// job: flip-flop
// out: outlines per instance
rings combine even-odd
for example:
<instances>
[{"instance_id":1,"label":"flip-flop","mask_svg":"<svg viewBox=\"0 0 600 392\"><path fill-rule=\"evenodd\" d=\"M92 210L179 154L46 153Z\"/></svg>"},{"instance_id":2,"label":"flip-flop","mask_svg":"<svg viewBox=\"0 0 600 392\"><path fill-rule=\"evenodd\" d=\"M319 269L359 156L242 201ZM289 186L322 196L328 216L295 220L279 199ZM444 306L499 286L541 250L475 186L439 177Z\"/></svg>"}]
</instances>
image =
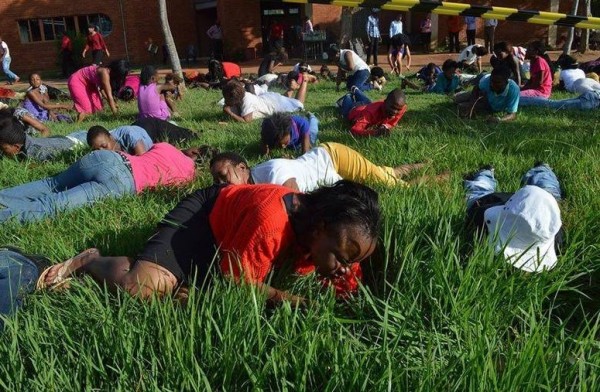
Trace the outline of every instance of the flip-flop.
<instances>
[{"instance_id":1,"label":"flip-flop","mask_svg":"<svg viewBox=\"0 0 600 392\"><path fill-rule=\"evenodd\" d=\"M69 283L73 278L71 277L72 271L68 272L72 263L79 260L80 258L89 256L92 253L96 253L99 255L98 249L94 248L90 248L71 258L62 263L61 267L59 268L55 278L51 282L46 282L46 278L53 266L46 268L40 275L35 286L37 290L56 290L68 288Z\"/></svg>"}]
</instances>

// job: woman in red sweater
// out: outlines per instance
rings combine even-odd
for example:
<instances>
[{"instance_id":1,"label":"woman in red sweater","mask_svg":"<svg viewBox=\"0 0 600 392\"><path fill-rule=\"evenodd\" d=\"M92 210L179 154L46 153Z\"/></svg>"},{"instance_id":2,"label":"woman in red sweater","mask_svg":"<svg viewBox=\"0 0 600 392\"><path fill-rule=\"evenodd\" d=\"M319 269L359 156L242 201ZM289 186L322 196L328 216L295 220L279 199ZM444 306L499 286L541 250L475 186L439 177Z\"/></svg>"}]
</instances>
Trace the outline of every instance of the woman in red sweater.
<instances>
[{"instance_id":1,"label":"woman in red sweater","mask_svg":"<svg viewBox=\"0 0 600 392\"><path fill-rule=\"evenodd\" d=\"M85 58L87 51L91 50L92 54L93 64L99 65L102 64L103 56L105 53L107 57L111 57L107 47L102 35L98 32L95 25L90 24L88 27L88 34L85 47L82 53L82 58Z\"/></svg>"},{"instance_id":2,"label":"woman in red sweater","mask_svg":"<svg viewBox=\"0 0 600 392\"><path fill-rule=\"evenodd\" d=\"M296 193L278 185L256 185L214 186L197 191L182 201L163 220L140 254L134 260L126 257L101 257L97 249L90 249L63 263L51 267L42 274L38 287L52 287L63 282L74 273L87 273L99 282L113 288L123 288L131 294L145 298L154 294L169 295L194 282L201 284L217 266L222 274L235 280L255 285L264 292L269 300L276 303L287 300L300 304L304 299L264 284L272 270L292 261L294 271L303 274L315 271L327 285L333 285L340 294L355 290L361 273L358 263L372 254L376 246L380 221L380 213L377 193L368 187L349 181L340 181L330 187L325 187L310 193ZM211 263L218 253L220 262Z\"/></svg>"}]
</instances>

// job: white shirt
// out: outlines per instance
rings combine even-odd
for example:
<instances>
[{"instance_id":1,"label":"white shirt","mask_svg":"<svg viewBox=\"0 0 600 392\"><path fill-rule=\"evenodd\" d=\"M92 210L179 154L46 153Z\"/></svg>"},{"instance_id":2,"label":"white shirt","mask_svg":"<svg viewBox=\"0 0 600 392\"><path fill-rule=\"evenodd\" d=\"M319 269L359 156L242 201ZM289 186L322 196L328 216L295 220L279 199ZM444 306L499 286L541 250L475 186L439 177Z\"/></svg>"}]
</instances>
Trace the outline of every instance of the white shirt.
<instances>
[{"instance_id":1,"label":"white shirt","mask_svg":"<svg viewBox=\"0 0 600 392\"><path fill-rule=\"evenodd\" d=\"M7 42L2 41L2 43L0 45L5 55L5 57L10 57L10 52L7 44L5 43Z\"/></svg>"},{"instance_id":2,"label":"white shirt","mask_svg":"<svg viewBox=\"0 0 600 392\"><path fill-rule=\"evenodd\" d=\"M570 92L575 92L573 88L573 84L576 80L581 79L586 77L585 72L581 69L566 69L560 71L560 75L559 79L563 82L566 90Z\"/></svg>"},{"instance_id":3,"label":"white shirt","mask_svg":"<svg viewBox=\"0 0 600 392\"><path fill-rule=\"evenodd\" d=\"M273 159L258 165L251 169L251 174L255 183L260 184L262 183L283 185L288 180L294 178L296 181L301 192L309 192L323 185L330 185L342 179L340 175L336 172L329 154L323 147L316 147L296 159Z\"/></svg>"},{"instance_id":4,"label":"white shirt","mask_svg":"<svg viewBox=\"0 0 600 392\"><path fill-rule=\"evenodd\" d=\"M467 47L460 53L458 57L457 62L461 63L463 61L468 65L472 64L477 60L478 56L474 52L474 48L477 47L482 47L482 45L476 44Z\"/></svg>"},{"instance_id":5,"label":"white shirt","mask_svg":"<svg viewBox=\"0 0 600 392\"><path fill-rule=\"evenodd\" d=\"M350 52L352 56L352 59L354 64L354 68L348 72L353 73L357 71L364 70L364 69L369 70L369 68L366 62L359 57L354 51L350 50L341 50L340 53L340 62L344 67L346 69L348 64L346 62L345 53Z\"/></svg>"},{"instance_id":6,"label":"white shirt","mask_svg":"<svg viewBox=\"0 0 600 392\"><path fill-rule=\"evenodd\" d=\"M294 65L292 70L296 72L299 72L300 74L300 70L299 67L300 63L298 63ZM310 65L307 65L307 69L309 73L312 72L312 69Z\"/></svg>"},{"instance_id":7,"label":"white shirt","mask_svg":"<svg viewBox=\"0 0 600 392\"><path fill-rule=\"evenodd\" d=\"M395 20L390 23L389 34L390 38L398 34L402 34L403 32L403 25L402 21Z\"/></svg>"},{"instance_id":8,"label":"white shirt","mask_svg":"<svg viewBox=\"0 0 600 392\"><path fill-rule=\"evenodd\" d=\"M211 26L207 32L208 37L215 40L222 40L223 37L221 28L215 24L216 25Z\"/></svg>"},{"instance_id":9,"label":"white shirt","mask_svg":"<svg viewBox=\"0 0 600 392\"><path fill-rule=\"evenodd\" d=\"M258 96L247 92L245 93L240 114L243 117L253 112L253 119L263 118L281 112L294 112L303 108L303 104L296 99L286 97L278 93L270 92L264 93Z\"/></svg>"}]
</instances>

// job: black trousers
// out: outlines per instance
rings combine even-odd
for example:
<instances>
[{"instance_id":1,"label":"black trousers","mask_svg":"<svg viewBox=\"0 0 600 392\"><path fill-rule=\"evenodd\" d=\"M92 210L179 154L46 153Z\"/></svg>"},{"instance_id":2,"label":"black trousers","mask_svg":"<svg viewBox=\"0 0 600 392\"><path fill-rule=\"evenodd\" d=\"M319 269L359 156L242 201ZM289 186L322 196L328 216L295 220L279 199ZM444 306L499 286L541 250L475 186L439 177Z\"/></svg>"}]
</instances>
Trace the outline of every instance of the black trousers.
<instances>
[{"instance_id":1,"label":"black trousers","mask_svg":"<svg viewBox=\"0 0 600 392\"><path fill-rule=\"evenodd\" d=\"M370 60L372 54L373 58L374 56L373 63L376 67L378 64L378 54L380 38L378 38L370 37L370 43L369 48L367 52L367 63L370 64Z\"/></svg>"},{"instance_id":2,"label":"black trousers","mask_svg":"<svg viewBox=\"0 0 600 392\"><path fill-rule=\"evenodd\" d=\"M476 32L476 30L466 30L467 40L467 46L469 46L475 44Z\"/></svg>"},{"instance_id":3,"label":"black trousers","mask_svg":"<svg viewBox=\"0 0 600 392\"><path fill-rule=\"evenodd\" d=\"M449 32L449 41L450 39L449 46L449 51L452 52L456 52L458 53L460 51L459 34L458 32L454 33L453 32Z\"/></svg>"}]
</instances>

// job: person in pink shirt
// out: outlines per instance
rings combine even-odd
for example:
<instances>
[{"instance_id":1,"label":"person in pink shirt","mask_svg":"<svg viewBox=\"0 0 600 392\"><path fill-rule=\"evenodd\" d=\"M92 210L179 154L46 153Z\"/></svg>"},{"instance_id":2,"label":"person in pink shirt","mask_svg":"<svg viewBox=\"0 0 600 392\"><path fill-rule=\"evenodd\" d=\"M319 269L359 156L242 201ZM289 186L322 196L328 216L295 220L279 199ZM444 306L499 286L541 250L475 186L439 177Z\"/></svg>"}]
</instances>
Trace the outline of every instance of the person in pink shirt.
<instances>
[{"instance_id":1,"label":"person in pink shirt","mask_svg":"<svg viewBox=\"0 0 600 392\"><path fill-rule=\"evenodd\" d=\"M138 108L139 110L138 119L151 117L163 120L168 120L171 116L171 114L163 93L164 92L177 90L177 86L172 84L158 84L158 71L153 65L147 65L142 68L140 76L140 84L138 98Z\"/></svg>"},{"instance_id":2,"label":"person in pink shirt","mask_svg":"<svg viewBox=\"0 0 600 392\"><path fill-rule=\"evenodd\" d=\"M531 60L530 74L531 74L529 81L522 87L520 94L521 97L536 97L549 98L552 91L552 72L545 51L544 44L540 41L534 41L527 46L526 58Z\"/></svg>"},{"instance_id":3,"label":"person in pink shirt","mask_svg":"<svg viewBox=\"0 0 600 392\"><path fill-rule=\"evenodd\" d=\"M0 216L0 223L13 219L23 223L51 217L63 212L94 203L108 197L119 198L129 195L134 195L159 186L179 186L192 182L195 177L195 161L208 153L208 149L192 148L181 151L167 143L156 143L144 155L137 156L110 150L99 150L91 152L57 175L0 191Z\"/></svg>"}]
</instances>

